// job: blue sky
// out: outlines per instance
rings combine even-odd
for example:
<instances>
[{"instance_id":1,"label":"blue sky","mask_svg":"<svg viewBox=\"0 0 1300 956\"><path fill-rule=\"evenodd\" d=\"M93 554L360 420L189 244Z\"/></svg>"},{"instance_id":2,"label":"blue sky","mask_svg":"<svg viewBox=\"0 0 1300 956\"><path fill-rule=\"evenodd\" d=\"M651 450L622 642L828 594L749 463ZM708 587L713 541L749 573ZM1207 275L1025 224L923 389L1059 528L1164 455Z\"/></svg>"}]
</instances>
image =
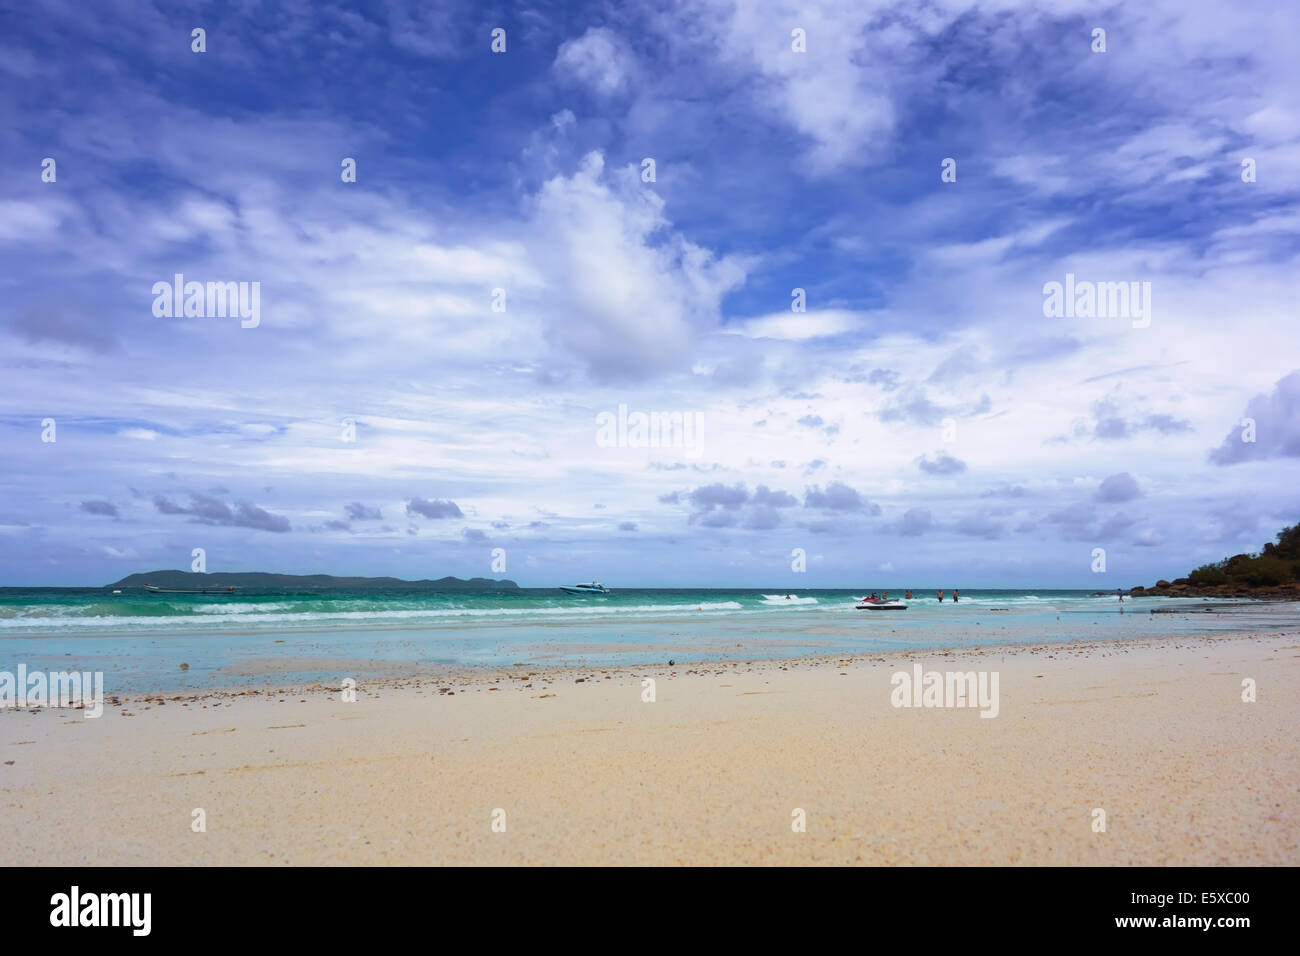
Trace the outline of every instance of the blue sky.
<instances>
[{"instance_id":1,"label":"blue sky","mask_svg":"<svg viewBox=\"0 0 1300 956\"><path fill-rule=\"evenodd\" d=\"M189 566L192 548L205 548L209 570L503 576L537 587L594 577L622 586L1132 586L1259 545L1300 515L1300 365L1295 304L1300 297L1300 72L1293 49L1300 13L1286 4L1153 2L1110 7L1068 2L550 4L48 3L0 10L0 584L100 584L139 570ZM155 316L153 286L179 272L191 281L259 283L260 319ZM1150 289L1148 316L1046 316L1044 285L1067 278ZM597 440L597 417L620 409L698 419L696 447L608 447ZM341 181L342 159L356 160L357 182ZM206 52L192 52L193 28L206 30ZM492 572L492 549L505 549L506 572Z\"/></svg>"}]
</instances>

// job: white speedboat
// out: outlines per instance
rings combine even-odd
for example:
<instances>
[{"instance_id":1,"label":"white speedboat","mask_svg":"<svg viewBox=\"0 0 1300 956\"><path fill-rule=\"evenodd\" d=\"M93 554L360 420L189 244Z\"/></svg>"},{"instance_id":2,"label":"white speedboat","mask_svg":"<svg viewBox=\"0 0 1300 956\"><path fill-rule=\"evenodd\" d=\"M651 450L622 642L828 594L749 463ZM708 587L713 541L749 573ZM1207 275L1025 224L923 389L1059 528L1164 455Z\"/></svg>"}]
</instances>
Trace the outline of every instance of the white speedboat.
<instances>
[{"instance_id":1,"label":"white speedboat","mask_svg":"<svg viewBox=\"0 0 1300 956\"><path fill-rule=\"evenodd\" d=\"M569 594L584 595L602 595L610 593L611 591L598 582L590 582L592 583L580 584L572 586L561 586L561 590Z\"/></svg>"},{"instance_id":2,"label":"white speedboat","mask_svg":"<svg viewBox=\"0 0 1300 956\"><path fill-rule=\"evenodd\" d=\"M194 589L176 589L166 588L145 584L144 589L147 593L154 594L158 593L173 594L214 594L233 595L236 590L235 586Z\"/></svg>"}]
</instances>

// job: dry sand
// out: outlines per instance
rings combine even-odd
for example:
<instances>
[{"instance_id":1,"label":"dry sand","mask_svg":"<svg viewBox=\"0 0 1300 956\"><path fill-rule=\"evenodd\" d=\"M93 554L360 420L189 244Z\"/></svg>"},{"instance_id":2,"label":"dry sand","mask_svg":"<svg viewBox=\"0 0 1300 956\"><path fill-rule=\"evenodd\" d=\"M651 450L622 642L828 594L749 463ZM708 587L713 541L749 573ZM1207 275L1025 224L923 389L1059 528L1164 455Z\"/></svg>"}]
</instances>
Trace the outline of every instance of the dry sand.
<instances>
[{"instance_id":1,"label":"dry sand","mask_svg":"<svg viewBox=\"0 0 1300 956\"><path fill-rule=\"evenodd\" d=\"M1191 638L648 668L480 671L460 676L365 682L351 704L326 687L123 698L95 720L70 710L0 711L0 806L5 827L0 864L1083 864L1295 865L1300 862L1300 634L1276 632ZM998 671L1001 714L986 720L974 709L895 709L889 675L920 661L927 669ZM1258 703L1242 702L1242 678L1257 681ZM642 677L655 678L656 702L643 703ZM807 832L791 831L795 808L806 811ZM1106 810L1106 833L1093 832L1093 809ZM206 832L192 832L193 809L206 813ZM496 808L505 811L506 832L491 830Z\"/></svg>"}]
</instances>

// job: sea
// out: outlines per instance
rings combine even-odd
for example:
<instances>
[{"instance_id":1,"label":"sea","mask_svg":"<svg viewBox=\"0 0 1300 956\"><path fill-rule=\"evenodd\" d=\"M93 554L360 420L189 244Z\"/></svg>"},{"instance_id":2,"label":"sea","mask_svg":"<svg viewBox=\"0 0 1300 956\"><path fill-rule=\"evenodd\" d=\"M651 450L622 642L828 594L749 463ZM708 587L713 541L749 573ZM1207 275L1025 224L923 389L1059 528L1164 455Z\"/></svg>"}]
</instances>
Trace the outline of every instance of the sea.
<instances>
[{"instance_id":1,"label":"sea","mask_svg":"<svg viewBox=\"0 0 1300 956\"><path fill-rule=\"evenodd\" d=\"M577 666L590 667L790 658L1071 641L1203 636L1234 630L1266 631L1300 627L1300 604L1233 600L1117 597L1088 590L971 590L939 603L934 590L916 590L905 611L867 611L854 608L863 591L778 589L616 589L604 596L569 596L557 588L462 592L317 590L288 593L244 589L234 596L148 593L134 588L115 595L102 588L0 588L0 671L95 671L105 673L105 686L113 693L199 690L391 677L477 668Z\"/></svg>"}]
</instances>

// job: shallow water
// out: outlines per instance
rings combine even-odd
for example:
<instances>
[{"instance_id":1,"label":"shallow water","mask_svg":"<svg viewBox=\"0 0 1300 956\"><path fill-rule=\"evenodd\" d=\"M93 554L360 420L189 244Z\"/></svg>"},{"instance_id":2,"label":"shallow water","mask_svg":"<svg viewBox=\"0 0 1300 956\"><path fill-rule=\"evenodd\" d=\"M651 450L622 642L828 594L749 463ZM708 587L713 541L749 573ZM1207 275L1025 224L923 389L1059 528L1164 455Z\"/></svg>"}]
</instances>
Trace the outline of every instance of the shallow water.
<instances>
[{"instance_id":1,"label":"shallow water","mask_svg":"<svg viewBox=\"0 0 1300 956\"><path fill-rule=\"evenodd\" d=\"M791 600L767 590L617 590L606 596L569 596L549 588L496 593L338 592L242 593L237 596L112 594L100 589L0 589L0 670L103 670L108 693L209 688L397 675L442 667L572 664L608 665L807 656L1022 643L1203 634L1227 630L1266 630L1300 626L1300 604L1149 598L1118 600L1089 591L1036 590L963 592L959 603L936 601L934 591L919 592L905 612L855 610L860 591L801 591ZM1157 608L1177 608L1181 613L1149 613ZM1216 613L1190 613L1209 606Z\"/></svg>"}]
</instances>

